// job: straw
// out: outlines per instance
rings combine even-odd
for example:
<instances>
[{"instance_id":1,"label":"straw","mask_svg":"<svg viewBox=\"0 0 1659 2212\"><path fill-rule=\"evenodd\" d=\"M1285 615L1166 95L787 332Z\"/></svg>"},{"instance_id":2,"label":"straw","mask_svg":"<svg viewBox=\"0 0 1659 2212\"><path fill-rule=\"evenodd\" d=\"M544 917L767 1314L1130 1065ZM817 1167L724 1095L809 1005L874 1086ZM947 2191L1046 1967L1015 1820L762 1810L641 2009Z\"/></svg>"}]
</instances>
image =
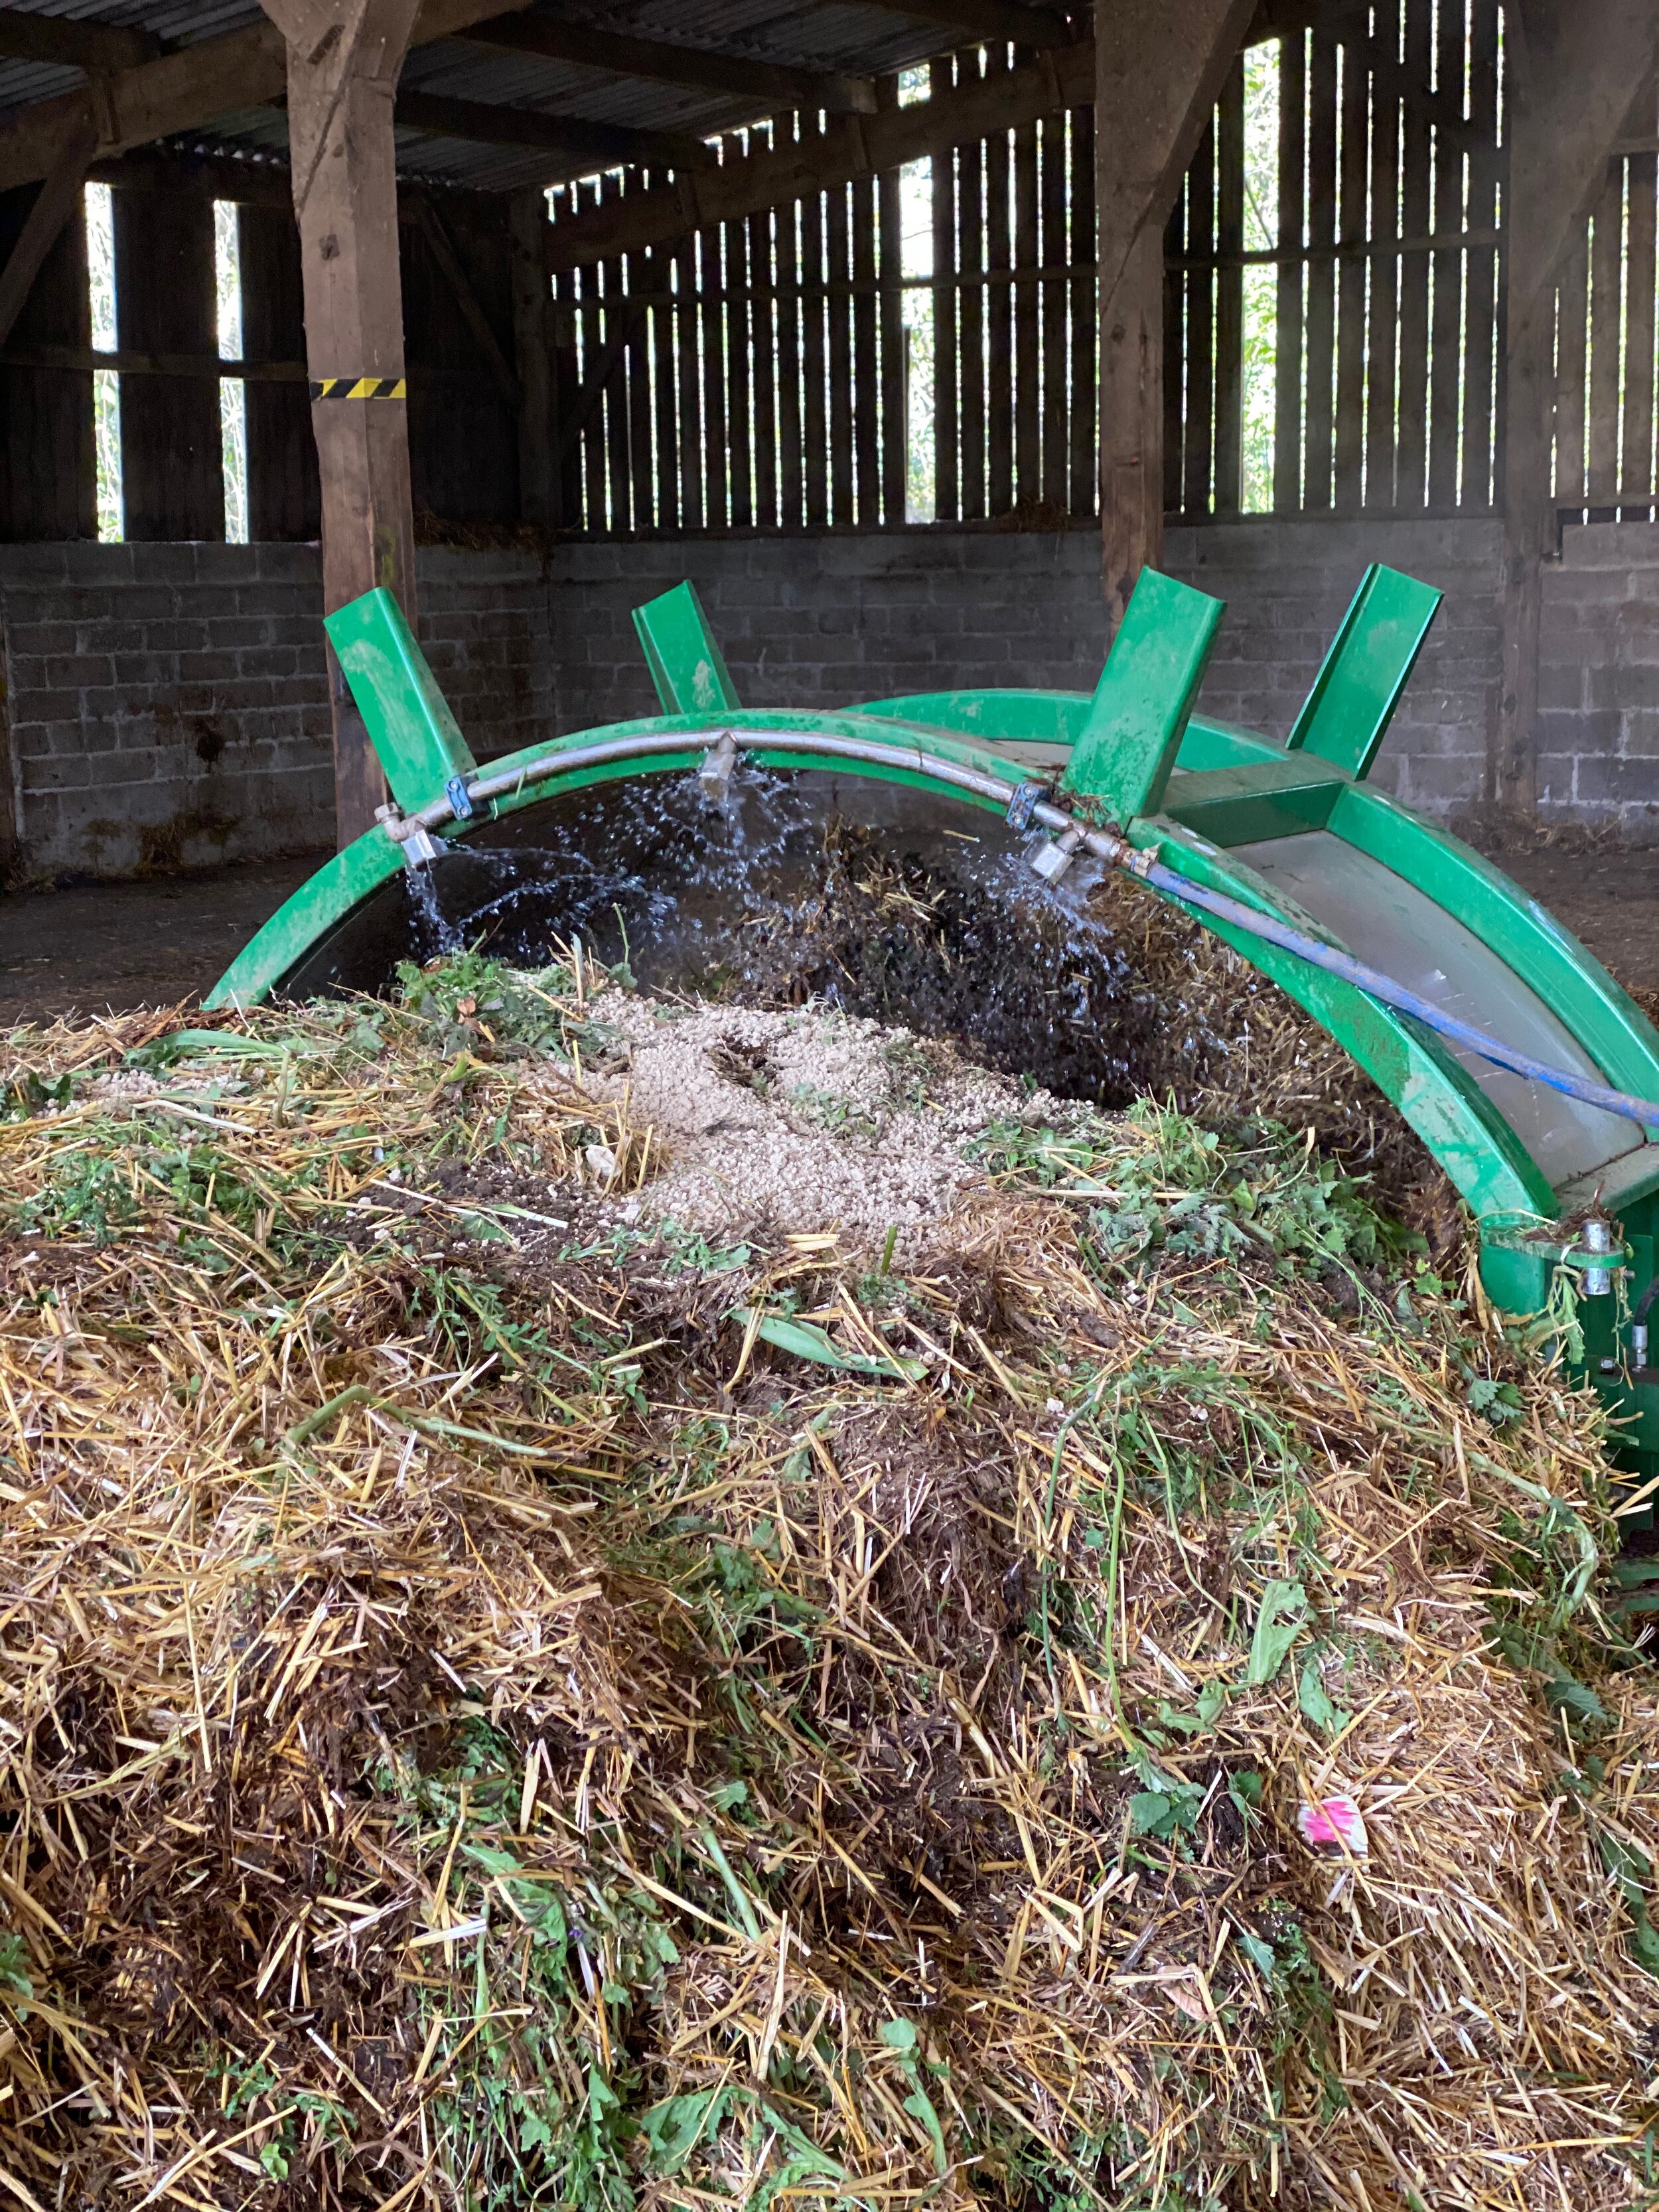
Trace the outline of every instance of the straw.
<instances>
[{"instance_id":1,"label":"straw","mask_svg":"<svg viewBox=\"0 0 1659 2212\"><path fill-rule=\"evenodd\" d=\"M567 970L525 978L473 959L407 978L402 1001L260 1012L169 1046L182 1014L14 1032L0 1044L0 2170L22 2203L680 2207L784 2203L1194 2207L1625 2207L1650 2196L1659 1697L1620 1581L1602 1413L1445 1265L1439 1273L1295 1127L1220 1137L1158 1107L969 1133L982 1177L905 1279L826 1237L687 1255L649 1206L656 1142L583 1079L608 1048ZM1366 1856L1310 1850L1298 1814L1341 1795L1364 1816ZM757 1334L762 1314L799 1321L884 1372L830 1368Z\"/></svg>"}]
</instances>

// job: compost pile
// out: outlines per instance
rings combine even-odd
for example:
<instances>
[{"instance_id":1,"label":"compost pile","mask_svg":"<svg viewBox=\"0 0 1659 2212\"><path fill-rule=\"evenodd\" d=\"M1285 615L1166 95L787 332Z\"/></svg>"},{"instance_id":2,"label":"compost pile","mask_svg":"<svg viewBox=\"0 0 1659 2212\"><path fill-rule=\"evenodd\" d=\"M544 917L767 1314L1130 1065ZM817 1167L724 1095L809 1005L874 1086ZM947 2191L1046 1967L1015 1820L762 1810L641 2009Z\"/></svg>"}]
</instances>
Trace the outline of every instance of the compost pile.
<instances>
[{"instance_id":1,"label":"compost pile","mask_svg":"<svg viewBox=\"0 0 1659 2212\"><path fill-rule=\"evenodd\" d=\"M702 988L724 999L822 1000L924 1035L970 1038L975 1056L994 1068L1036 1079L1057 1093L1115 1109L1151 1095L1217 1126L1270 1117L1317 1133L1318 1143L1442 1247L1459 1231L1443 1176L1422 1142L1335 1039L1264 975L1195 920L1123 872L1079 861L1058 896L1035 878L1023 857L981 854L979 839L953 833L920 842L836 818L773 863L754 854L720 879L740 890L738 921L724 908L706 946ZM672 935L641 917L652 981L678 981L698 969ZM520 939L547 955L568 915L569 876L555 873L560 890ZM486 942L501 922L488 907L453 927L455 947ZM589 921L602 939L610 916L601 909Z\"/></svg>"},{"instance_id":2,"label":"compost pile","mask_svg":"<svg viewBox=\"0 0 1659 2212\"><path fill-rule=\"evenodd\" d=\"M525 975L470 957L405 975L396 1002L339 1001L198 1026L148 1014L6 1040L0 1303L0 1492L7 1569L0 1650L0 2185L24 2206L833 2205L1624 2207L1651 2192L1659 1950L1645 1904L1659 1844L1659 1687L1639 1649L1643 1569L1616 1553L1598 1413L1294 1128L1204 1129L1166 1108L1073 1108L887 1031L842 1037L846 1112L789 1057L826 1013L735 1014L635 999L578 967ZM927 1137L939 1162L902 1224L744 1213L743 1160L781 1141L777 1125L869 1168ZM676 1034L730 1109L729 1182L703 1225L667 1212L676 1133L644 1119L630 1067ZM706 1163L720 1131L687 1109L677 1139Z\"/></svg>"}]
</instances>

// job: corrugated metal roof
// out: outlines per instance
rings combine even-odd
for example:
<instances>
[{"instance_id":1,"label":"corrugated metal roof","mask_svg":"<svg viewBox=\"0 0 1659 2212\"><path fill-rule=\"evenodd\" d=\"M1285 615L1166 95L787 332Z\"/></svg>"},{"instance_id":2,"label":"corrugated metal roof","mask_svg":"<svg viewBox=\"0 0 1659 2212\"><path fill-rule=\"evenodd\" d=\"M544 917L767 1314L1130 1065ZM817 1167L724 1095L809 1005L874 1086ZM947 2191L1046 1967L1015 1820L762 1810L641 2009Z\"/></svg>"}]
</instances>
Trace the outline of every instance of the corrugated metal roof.
<instances>
[{"instance_id":1,"label":"corrugated metal roof","mask_svg":"<svg viewBox=\"0 0 1659 2212\"><path fill-rule=\"evenodd\" d=\"M890 73L965 40L889 9L837 0L613 0L557 10L560 21L754 60L869 75ZM416 48L405 64L404 83L428 94L636 128L707 136L756 118L753 105L724 94L623 76L457 39ZM262 21L258 0L23 0L28 12L100 25L148 30L167 40L191 45ZM545 152L444 137L399 128L398 137L399 173L482 189L506 190L545 179L550 170ZM286 127L280 111L262 108L207 120L191 142L274 154L286 150ZM0 60L0 128L15 110L73 88L82 80L77 71L33 63Z\"/></svg>"},{"instance_id":2,"label":"corrugated metal roof","mask_svg":"<svg viewBox=\"0 0 1659 2212\"><path fill-rule=\"evenodd\" d=\"M5 4L23 12L103 26L145 30L169 41L185 46L242 28L263 17L258 0L5 0ZM0 126L8 119L6 111L70 91L83 81L79 71L36 63L0 59Z\"/></svg>"}]
</instances>

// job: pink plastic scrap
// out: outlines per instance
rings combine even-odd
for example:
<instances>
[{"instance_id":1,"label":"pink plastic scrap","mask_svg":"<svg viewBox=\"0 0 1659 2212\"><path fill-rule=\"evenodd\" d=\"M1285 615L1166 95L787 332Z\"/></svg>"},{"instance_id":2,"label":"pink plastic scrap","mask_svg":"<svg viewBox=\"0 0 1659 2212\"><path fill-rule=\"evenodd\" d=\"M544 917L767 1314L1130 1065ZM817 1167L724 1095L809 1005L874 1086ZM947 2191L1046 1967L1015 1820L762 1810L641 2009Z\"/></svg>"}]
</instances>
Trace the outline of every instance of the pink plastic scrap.
<instances>
[{"instance_id":1,"label":"pink plastic scrap","mask_svg":"<svg viewBox=\"0 0 1659 2212\"><path fill-rule=\"evenodd\" d=\"M1298 1808L1298 1826L1304 1840L1312 1849L1331 1857L1351 1856L1358 1860L1368 1856L1368 1839L1363 1817L1352 1797L1338 1794Z\"/></svg>"}]
</instances>

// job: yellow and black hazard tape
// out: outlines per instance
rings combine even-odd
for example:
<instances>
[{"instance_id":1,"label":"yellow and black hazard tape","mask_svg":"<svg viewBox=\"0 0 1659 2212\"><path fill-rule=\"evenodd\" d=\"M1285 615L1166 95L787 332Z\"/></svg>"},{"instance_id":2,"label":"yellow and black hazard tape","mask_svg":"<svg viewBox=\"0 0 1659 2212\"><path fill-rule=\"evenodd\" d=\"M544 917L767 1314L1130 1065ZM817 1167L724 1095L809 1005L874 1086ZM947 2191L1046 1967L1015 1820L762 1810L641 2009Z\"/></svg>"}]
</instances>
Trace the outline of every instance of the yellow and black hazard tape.
<instances>
[{"instance_id":1,"label":"yellow and black hazard tape","mask_svg":"<svg viewBox=\"0 0 1659 2212\"><path fill-rule=\"evenodd\" d=\"M310 380L309 389L312 400L331 399L403 399L407 398L406 380L403 378L343 377Z\"/></svg>"}]
</instances>

